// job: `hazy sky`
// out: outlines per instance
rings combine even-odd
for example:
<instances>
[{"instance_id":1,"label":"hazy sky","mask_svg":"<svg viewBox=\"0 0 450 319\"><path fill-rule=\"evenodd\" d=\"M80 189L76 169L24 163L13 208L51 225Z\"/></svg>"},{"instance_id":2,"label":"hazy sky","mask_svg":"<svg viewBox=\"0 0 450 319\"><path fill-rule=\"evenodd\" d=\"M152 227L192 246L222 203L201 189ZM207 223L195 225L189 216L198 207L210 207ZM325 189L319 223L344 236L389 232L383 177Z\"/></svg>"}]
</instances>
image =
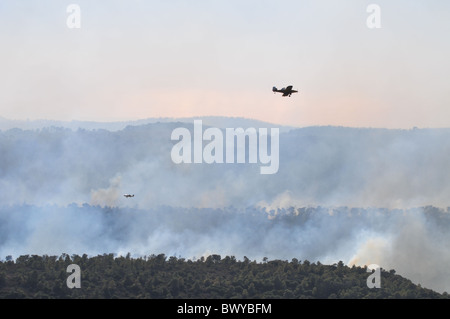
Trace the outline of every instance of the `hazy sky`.
<instances>
[{"instance_id":1,"label":"hazy sky","mask_svg":"<svg viewBox=\"0 0 450 319\"><path fill-rule=\"evenodd\" d=\"M351 0L267 1L261 0L123 1L0 0L0 116L12 119L94 120L101 121L139 119L151 117L184 117L208 115L239 116L294 126L329 125L400 128L423 127L450 127L450 0L407 0L373 1ZM69 29L67 22L71 15L66 9L72 2L80 6L80 28ZM366 20L373 14L366 9L371 3L379 5L381 28L369 29ZM282 87L291 84L301 92L286 99L271 92L272 86Z\"/></svg>"}]
</instances>

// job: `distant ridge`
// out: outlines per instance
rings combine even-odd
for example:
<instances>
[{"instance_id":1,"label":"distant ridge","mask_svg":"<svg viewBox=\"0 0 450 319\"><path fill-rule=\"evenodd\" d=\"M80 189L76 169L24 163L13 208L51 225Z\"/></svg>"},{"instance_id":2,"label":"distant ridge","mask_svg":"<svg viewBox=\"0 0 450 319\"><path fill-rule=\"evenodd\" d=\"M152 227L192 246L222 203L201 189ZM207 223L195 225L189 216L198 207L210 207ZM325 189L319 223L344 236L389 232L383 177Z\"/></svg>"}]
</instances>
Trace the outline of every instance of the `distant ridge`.
<instances>
[{"instance_id":1,"label":"distant ridge","mask_svg":"<svg viewBox=\"0 0 450 319\"><path fill-rule=\"evenodd\" d=\"M81 129L90 130L95 130L102 129L110 131L119 131L129 126L136 126L157 123L169 123L173 122L192 123L194 120L201 119L204 125L222 128L231 127L241 127L245 128L250 127L262 127L269 128L276 127L280 128L280 132L287 132L296 127L279 125L257 120L238 117L208 116L201 116L199 117L177 118L151 118L129 121L113 121L109 122L87 121L80 121L76 120L68 121L62 121L42 119L36 120L13 120L0 117L0 130L7 130L15 128L26 130L35 130L47 127L58 127L67 128L73 130Z\"/></svg>"}]
</instances>

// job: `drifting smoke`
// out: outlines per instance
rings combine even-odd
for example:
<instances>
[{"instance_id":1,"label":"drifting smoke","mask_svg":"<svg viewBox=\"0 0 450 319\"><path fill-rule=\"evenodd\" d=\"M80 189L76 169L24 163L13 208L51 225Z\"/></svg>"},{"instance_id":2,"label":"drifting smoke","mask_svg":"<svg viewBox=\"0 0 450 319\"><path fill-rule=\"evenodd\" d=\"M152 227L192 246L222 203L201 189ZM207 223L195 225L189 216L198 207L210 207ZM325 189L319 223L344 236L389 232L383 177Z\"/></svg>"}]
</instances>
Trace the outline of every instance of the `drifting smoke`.
<instances>
[{"instance_id":1,"label":"drifting smoke","mask_svg":"<svg viewBox=\"0 0 450 319\"><path fill-rule=\"evenodd\" d=\"M156 123L127 128L114 132L103 130L72 130L60 128L51 128L29 131L14 129L0 133L0 256L28 254L99 254L108 253L146 255L161 253L192 258L213 253L255 259L296 259L333 263L341 260L348 264L377 264L386 269L394 269L414 282L439 291L450 290L449 269L450 249L444 244L450 240L448 210L431 207L447 207L450 188L450 130L442 129L422 130L395 130L318 127L291 130L280 134L279 172L273 175L261 175L257 164L173 164L170 155L174 142L170 140L172 130L181 126L193 129L192 123ZM136 194L134 198L123 198L124 193Z\"/></svg>"},{"instance_id":2,"label":"drifting smoke","mask_svg":"<svg viewBox=\"0 0 450 319\"><path fill-rule=\"evenodd\" d=\"M91 190L91 202L90 200L91 205L107 206L112 207L119 205L120 193L119 191L120 189L121 176L117 176L110 180L110 186L107 188L103 188L95 190Z\"/></svg>"},{"instance_id":3,"label":"drifting smoke","mask_svg":"<svg viewBox=\"0 0 450 319\"><path fill-rule=\"evenodd\" d=\"M447 207L450 190L450 130L444 129L391 130L377 129L358 129L334 127L316 127L293 130L280 134L279 170L275 175L259 175L259 164L180 164L172 163L171 150L176 142L171 140L171 132L178 127L186 127L192 131L194 125L183 123L158 123L131 127L115 132L103 130L72 130L60 128L50 128L33 131L25 131L16 129L0 132L0 203L7 204L25 203L36 205L56 204L62 206L72 203L82 204L87 203L122 207L131 204L119 194L134 193L133 205L144 208L166 205L181 207L202 207L219 208L228 206L243 207L256 205L309 206L337 206L403 208L431 205L438 207Z\"/></svg>"},{"instance_id":4,"label":"drifting smoke","mask_svg":"<svg viewBox=\"0 0 450 319\"><path fill-rule=\"evenodd\" d=\"M450 235L447 230L450 225L450 214L432 207L417 209L399 210L335 208L292 208L267 211L263 208L249 208L238 210L234 208L218 209L207 209L162 207L145 210L139 209L102 207L85 204L81 206L73 205L62 207L50 206L46 207L24 206L0 207L1 256L11 255L15 257L26 254L59 255L63 253L96 255L106 253L125 255L130 251L135 257L163 253L172 256L195 259L212 254L234 256L241 260L244 256L260 262L263 258L289 260L293 258L331 264L341 260L348 264L364 265L377 264L387 270L391 269L417 283L440 292L448 291L450 280L448 267L450 256L447 245Z\"/></svg>"}]
</instances>

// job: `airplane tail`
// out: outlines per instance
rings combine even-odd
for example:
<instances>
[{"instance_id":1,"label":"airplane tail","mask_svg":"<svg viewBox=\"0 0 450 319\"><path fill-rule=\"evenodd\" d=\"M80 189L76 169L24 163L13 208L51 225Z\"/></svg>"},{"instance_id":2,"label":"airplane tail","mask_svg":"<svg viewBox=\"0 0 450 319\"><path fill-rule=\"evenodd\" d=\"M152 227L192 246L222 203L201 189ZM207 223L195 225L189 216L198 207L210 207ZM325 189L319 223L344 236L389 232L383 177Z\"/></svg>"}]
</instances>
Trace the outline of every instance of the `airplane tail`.
<instances>
[{"instance_id":1,"label":"airplane tail","mask_svg":"<svg viewBox=\"0 0 450 319\"><path fill-rule=\"evenodd\" d=\"M278 91L276 90L278 89L274 86L272 90L274 92Z\"/></svg>"}]
</instances>

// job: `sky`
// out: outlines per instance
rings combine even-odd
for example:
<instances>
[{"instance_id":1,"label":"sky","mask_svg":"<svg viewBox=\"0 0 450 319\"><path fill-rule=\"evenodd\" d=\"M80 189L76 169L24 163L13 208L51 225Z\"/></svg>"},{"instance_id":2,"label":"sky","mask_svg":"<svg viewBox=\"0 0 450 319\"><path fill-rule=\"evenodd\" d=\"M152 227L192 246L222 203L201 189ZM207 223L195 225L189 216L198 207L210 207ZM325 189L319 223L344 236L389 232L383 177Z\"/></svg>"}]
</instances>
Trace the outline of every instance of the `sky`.
<instances>
[{"instance_id":1,"label":"sky","mask_svg":"<svg viewBox=\"0 0 450 319\"><path fill-rule=\"evenodd\" d=\"M0 116L9 119L30 119L117 121L165 117L224 116L249 118L280 124L300 127L322 125L395 128L430 127L450 127L450 59L450 2L445 0L409 0L373 1L351 0L267 1L263 0L123 1L1 0L0 5ZM271 92L274 85L279 88L291 85L300 92L287 99ZM77 4L79 9L79 28L70 28L68 23L75 21L74 11L67 10L70 4ZM367 9L372 3L379 7L379 16ZM375 18L378 28L369 28L367 23Z\"/></svg>"}]
</instances>

